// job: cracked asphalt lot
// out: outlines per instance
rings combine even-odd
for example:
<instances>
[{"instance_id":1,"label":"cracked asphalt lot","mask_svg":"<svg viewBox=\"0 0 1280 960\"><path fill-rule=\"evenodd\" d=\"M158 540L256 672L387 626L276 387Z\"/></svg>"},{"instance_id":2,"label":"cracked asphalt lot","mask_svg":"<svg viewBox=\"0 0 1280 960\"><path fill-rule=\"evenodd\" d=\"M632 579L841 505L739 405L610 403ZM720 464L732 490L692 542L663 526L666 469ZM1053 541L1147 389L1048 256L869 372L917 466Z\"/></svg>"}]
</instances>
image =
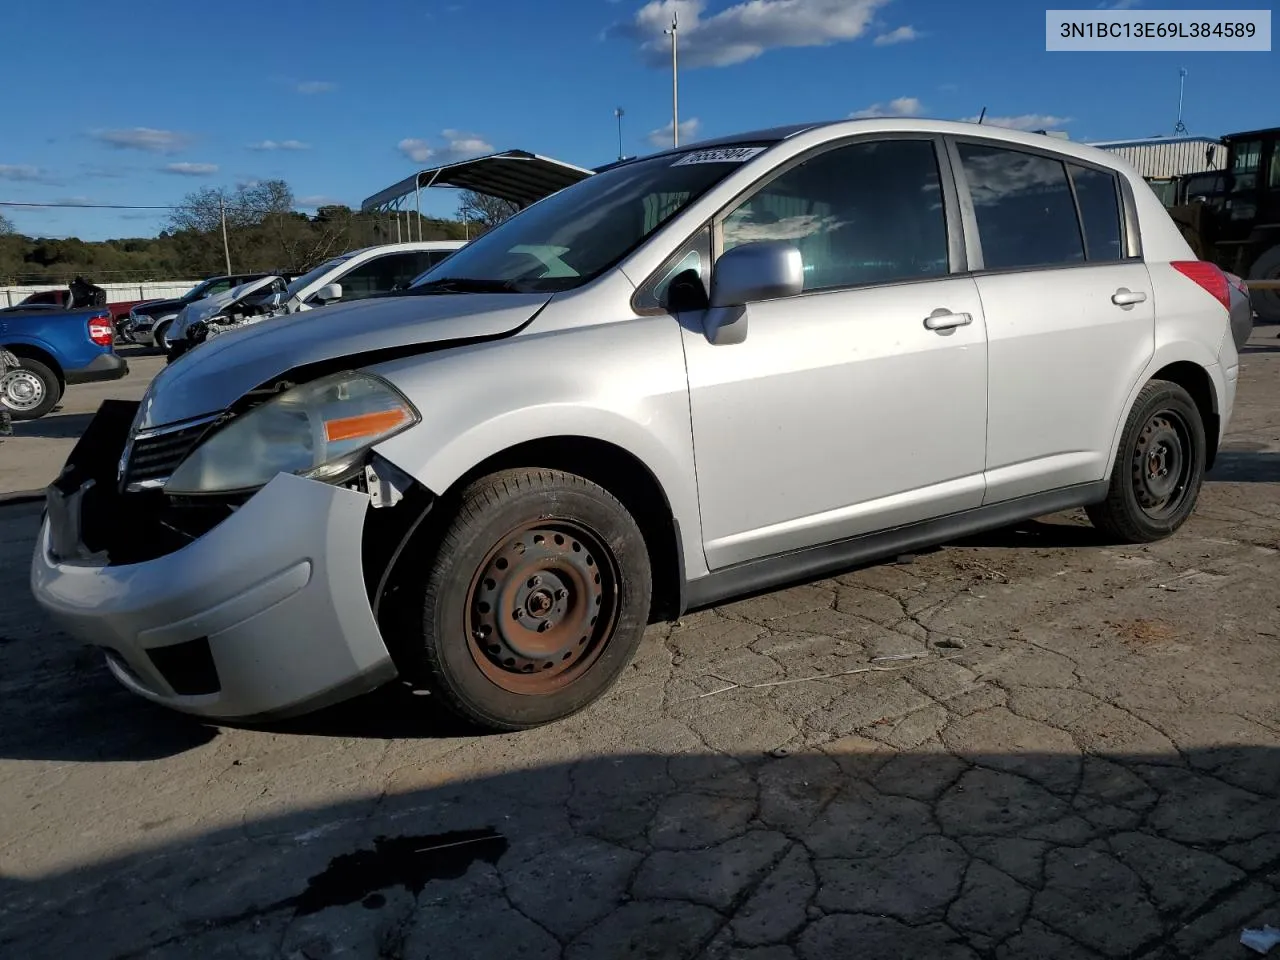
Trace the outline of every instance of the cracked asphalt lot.
<instances>
[{"instance_id":1,"label":"cracked asphalt lot","mask_svg":"<svg viewBox=\"0 0 1280 960\"><path fill-rule=\"evenodd\" d=\"M632 669L606 699L575 718L522 735L466 736L436 713L430 700L396 688L288 726L254 730L208 727L144 704L116 687L97 658L51 629L30 599L26 579L38 509L0 507L0 956L21 957L701 958L755 960L842 958L1209 958L1250 956L1237 942L1241 928L1280 920L1280 340L1263 327L1246 354L1236 421L1193 519L1175 538L1141 549L1102 542L1077 514L1064 514L892 563L724 606L651 631Z\"/></svg>"}]
</instances>

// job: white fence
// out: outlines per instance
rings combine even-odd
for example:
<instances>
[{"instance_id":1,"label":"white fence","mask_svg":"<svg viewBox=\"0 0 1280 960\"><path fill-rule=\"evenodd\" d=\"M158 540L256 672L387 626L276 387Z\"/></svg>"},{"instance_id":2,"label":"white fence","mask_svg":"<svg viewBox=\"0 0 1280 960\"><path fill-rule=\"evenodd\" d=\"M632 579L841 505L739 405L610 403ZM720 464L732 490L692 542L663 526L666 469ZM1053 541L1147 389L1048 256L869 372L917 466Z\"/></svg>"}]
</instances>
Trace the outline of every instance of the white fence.
<instances>
[{"instance_id":1,"label":"white fence","mask_svg":"<svg viewBox=\"0 0 1280 960\"><path fill-rule=\"evenodd\" d=\"M161 299L178 297L194 286L199 280L173 280L171 281L147 281L135 283L102 283L97 285L106 291L108 303L126 302L140 300ZM0 287L0 307L16 305L32 293L50 290L67 289L67 284L46 284L44 285L32 285Z\"/></svg>"}]
</instances>

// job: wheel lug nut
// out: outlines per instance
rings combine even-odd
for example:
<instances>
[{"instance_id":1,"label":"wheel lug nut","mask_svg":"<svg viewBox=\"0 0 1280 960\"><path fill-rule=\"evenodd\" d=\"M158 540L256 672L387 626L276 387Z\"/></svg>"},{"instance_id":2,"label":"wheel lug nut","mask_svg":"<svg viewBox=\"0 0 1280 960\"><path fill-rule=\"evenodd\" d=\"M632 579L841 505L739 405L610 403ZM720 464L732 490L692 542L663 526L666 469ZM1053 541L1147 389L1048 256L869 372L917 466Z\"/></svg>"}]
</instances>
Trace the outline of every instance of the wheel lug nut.
<instances>
[{"instance_id":1,"label":"wheel lug nut","mask_svg":"<svg viewBox=\"0 0 1280 960\"><path fill-rule=\"evenodd\" d=\"M513 612L513 619L520 619L524 616L524 612L523 608L517 607Z\"/></svg>"},{"instance_id":2,"label":"wheel lug nut","mask_svg":"<svg viewBox=\"0 0 1280 960\"><path fill-rule=\"evenodd\" d=\"M535 588L541 584L541 580L540 576L534 575L528 580L527 585L531 589Z\"/></svg>"},{"instance_id":3,"label":"wheel lug nut","mask_svg":"<svg viewBox=\"0 0 1280 960\"><path fill-rule=\"evenodd\" d=\"M568 593L566 589L561 589L556 592L556 600L563 600L567 599Z\"/></svg>"}]
</instances>

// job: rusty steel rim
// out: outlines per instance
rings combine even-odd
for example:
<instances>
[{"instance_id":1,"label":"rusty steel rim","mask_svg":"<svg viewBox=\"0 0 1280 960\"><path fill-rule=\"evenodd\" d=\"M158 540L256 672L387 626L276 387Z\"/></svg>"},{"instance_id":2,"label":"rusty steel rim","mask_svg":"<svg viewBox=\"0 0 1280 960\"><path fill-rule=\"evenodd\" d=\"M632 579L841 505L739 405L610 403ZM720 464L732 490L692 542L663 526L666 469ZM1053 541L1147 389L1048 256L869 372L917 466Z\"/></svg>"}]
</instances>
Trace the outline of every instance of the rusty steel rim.
<instances>
[{"instance_id":1,"label":"rusty steel rim","mask_svg":"<svg viewBox=\"0 0 1280 960\"><path fill-rule=\"evenodd\" d=\"M468 591L465 626L472 658L490 682L509 692L528 695L547 695L563 688L584 674L601 655L614 631L619 604L619 576L616 560L597 535L576 521L542 520L510 530L479 564Z\"/></svg>"}]
</instances>

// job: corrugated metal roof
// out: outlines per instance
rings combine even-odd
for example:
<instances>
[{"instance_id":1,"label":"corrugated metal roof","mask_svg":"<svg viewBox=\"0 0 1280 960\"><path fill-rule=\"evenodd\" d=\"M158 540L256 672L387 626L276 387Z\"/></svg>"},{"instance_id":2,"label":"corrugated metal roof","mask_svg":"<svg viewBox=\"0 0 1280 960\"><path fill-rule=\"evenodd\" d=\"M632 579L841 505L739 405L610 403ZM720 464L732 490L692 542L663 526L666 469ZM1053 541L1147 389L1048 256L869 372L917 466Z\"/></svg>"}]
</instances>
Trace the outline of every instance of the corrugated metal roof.
<instances>
[{"instance_id":1,"label":"corrugated metal roof","mask_svg":"<svg viewBox=\"0 0 1280 960\"><path fill-rule=\"evenodd\" d=\"M1225 149L1219 141L1204 137L1182 137L1178 138L1153 138L1125 141L1097 142L1089 145L1115 153L1128 161L1142 177L1160 178L1184 175L1219 168L1225 159ZM1212 147L1214 151L1213 161L1208 158L1207 152Z\"/></svg>"},{"instance_id":2,"label":"corrugated metal roof","mask_svg":"<svg viewBox=\"0 0 1280 960\"><path fill-rule=\"evenodd\" d=\"M519 150L504 152L422 170L364 200L360 210L367 212L382 207L415 192L419 187L446 186L464 189L510 201L522 207L592 175L592 171L570 164Z\"/></svg>"}]
</instances>

